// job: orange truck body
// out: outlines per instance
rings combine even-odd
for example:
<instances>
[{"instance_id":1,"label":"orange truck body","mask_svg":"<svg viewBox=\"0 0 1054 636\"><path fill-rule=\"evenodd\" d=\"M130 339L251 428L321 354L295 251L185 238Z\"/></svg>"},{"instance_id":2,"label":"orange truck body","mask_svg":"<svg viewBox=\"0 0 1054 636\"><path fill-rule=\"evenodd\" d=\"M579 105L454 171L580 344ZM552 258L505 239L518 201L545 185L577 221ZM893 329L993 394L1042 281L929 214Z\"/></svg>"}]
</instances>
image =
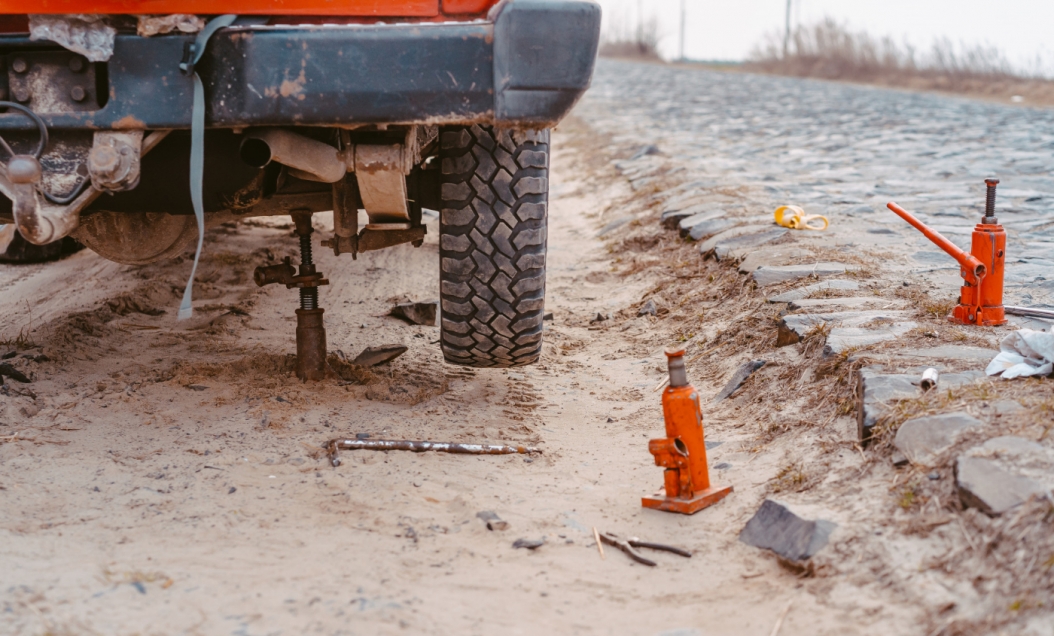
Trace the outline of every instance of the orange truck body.
<instances>
[{"instance_id":1,"label":"orange truck body","mask_svg":"<svg viewBox=\"0 0 1054 636\"><path fill-rule=\"evenodd\" d=\"M445 16L467 16L483 14L499 0L228 0L219 3L212 0L5 0L0 7L0 14L195 14L209 15L220 13L247 15L345 16L352 17L408 17L425 18Z\"/></svg>"}]
</instances>

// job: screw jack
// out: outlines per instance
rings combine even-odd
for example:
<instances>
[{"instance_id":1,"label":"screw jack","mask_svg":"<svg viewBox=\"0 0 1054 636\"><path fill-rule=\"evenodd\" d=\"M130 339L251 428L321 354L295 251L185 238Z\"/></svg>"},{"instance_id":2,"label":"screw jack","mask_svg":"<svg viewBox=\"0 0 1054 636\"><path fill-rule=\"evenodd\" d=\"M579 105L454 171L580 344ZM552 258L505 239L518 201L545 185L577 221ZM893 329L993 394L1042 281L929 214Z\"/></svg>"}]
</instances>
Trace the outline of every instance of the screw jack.
<instances>
[{"instance_id":1,"label":"screw jack","mask_svg":"<svg viewBox=\"0 0 1054 636\"><path fill-rule=\"evenodd\" d=\"M313 231L311 223L312 213L294 211L292 215L299 240L301 256L299 272L293 268L288 258L281 264L264 267L257 267L254 273L254 280L259 287L275 283L285 284L287 288L299 288L300 308L295 311L297 317L296 340L297 355L296 376L303 381L320 381L325 377L327 347L323 317L324 309L318 307L318 286L330 284L315 267L312 254L311 235Z\"/></svg>"}]
</instances>

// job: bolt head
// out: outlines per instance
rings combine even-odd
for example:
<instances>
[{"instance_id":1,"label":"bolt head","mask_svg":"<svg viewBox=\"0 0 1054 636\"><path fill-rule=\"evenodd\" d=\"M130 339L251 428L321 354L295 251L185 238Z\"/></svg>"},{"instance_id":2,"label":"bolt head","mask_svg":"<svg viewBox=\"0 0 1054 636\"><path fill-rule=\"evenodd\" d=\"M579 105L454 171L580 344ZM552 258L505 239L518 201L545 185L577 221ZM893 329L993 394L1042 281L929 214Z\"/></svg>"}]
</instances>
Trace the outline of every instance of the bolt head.
<instances>
[{"instance_id":1,"label":"bolt head","mask_svg":"<svg viewBox=\"0 0 1054 636\"><path fill-rule=\"evenodd\" d=\"M86 67L86 63L84 58L80 56L75 56L70 59L68 65L69 69L75 73L79 73L83 71Z\"/></svg>"},{"instance_id":2,"label":"bolt head","mask_svg":"<svg viewBox=\"0 0 1054 636\"><path fill-rule=\"evenodd\" d=\"M997 179L985 179L985 182L988 187L994 187L1001 182Z\"/></svg>"},{"instance_id":3,"label":"bolt head","mask_svg":"<svg viewBox=\"0 0 1054 636\"><path fill-rule=\"evenodd\" d=\"M81 102L85 100L87 96L87 94L84 88L79 86L74 86L70 91L70 95L73 100L77 102Z\"/></svg>"},{"instance_id":4,"label":"bolt head","mask_svg":"<svg viewBox=\"0 0 1054 636\"><path fill-rule=\"evenodd\" d=\"M39 183L42 175L42 170L39 162L36 158L26 155L16 155L9 160L8 165L8 176L11 182L15 184L30 184Z\"/></svg>"},{"instance_id":5,"label":"bolt head","mask_svg":"<svg viewBox=\"0 0 1054 636\"><path fill-rule=\"evenodd\" d=\"M31 93L27 88L23 87L18 87L13 90L13 96L17 102L22 103L26 103L30 101L31 97Z\"/></svg>"},{"instance_id":6,"label":"bolt head","mask_svg":"<svg viewBox=\"0 0 1054 636\"><path fill-rule=\"evenodd\" d=\"M28 65L26 61L22 58L17 58L12 61L11 66L12 70L19 74L24 73L28 70Z\"/></svg>"},{"instance_id":7,"label":"bolt head","mask_svg":"<svg viewBox=\"0 0 1054 636\"><path fill-rule=\"evenodd\" d=\"M120 156L117 151L113 147L106 145L93 147L89 154L89 165L90 171L94 174L102 176L109 176L119 168L120 164Z\"/></svg>"}]
</instances>

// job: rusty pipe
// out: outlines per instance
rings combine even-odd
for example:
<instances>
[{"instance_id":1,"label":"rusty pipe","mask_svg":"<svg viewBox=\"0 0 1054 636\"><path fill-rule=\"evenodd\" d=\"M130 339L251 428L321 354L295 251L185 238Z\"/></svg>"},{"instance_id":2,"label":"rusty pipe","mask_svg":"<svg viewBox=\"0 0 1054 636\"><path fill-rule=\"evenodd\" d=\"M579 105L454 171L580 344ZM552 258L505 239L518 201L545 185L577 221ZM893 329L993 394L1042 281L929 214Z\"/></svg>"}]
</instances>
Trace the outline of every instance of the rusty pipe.
<instances>
[{"instance_id":1,"label":"rusty pipe","mask_svg":"<svg viewBox=\"0 0 1054 636\"><path fill-rule=\"evenodd\" d=\"M538 448L522 446L451 443L425 441L336 439L330 441L326 446L333 466L341 465L337 455L337 450L375 450L382 451L399 450L417 452L433 451L460 454L490 455L511 454L539 454L543 452Z\"/></svg>"},{"instance_id":2,"label":"rusty pipe","mask_svg":"<svg viewBox=\"0 0 1054 636\"><path fill-rule=\"evenodd\" d=\"M319 182L332 183L342 180L348 171L348 167L337 148L320 141L282 129L270 128L248 132L240 147L240 156L245 163L251 166L261 168L272 162L277 162L290 168L296 177Z\"/></svg>"},{"instance_id":3,"label":"rusty pipe","mask_svg":"<svg viewBox=\"0 0 1054 636\"><path fill-rule=\"evenodd\" d=\"M986 266L978 259L971 254L961 249L938 232L928 227L912 214L893 202L890 202L887 207L911 225L917 229L928 239L951 256L961 265L963 272L963 277L972 284L979 285L987 272Z\"/></svg>"}]
</instances>

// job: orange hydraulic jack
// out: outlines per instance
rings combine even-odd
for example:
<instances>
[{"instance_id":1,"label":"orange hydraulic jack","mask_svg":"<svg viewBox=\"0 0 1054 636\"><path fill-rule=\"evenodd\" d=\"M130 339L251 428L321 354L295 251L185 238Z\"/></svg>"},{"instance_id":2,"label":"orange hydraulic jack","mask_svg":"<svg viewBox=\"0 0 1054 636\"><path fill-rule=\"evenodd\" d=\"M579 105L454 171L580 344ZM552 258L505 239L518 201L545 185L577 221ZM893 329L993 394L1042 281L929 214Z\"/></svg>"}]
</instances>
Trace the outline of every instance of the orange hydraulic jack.
<instances>
[{"instance_id":1,"label":"orange hydraulic jack","mask_svg":"<svg viewBox=\"0 0 1054 636\"><path fill-rule=\"evenodd\" d=\"M706 450L698 392L688 383L684 359L685 347L668 347L665 352L668 358L670 382L662 397L667 438L650 440L649 451L654 455L656 465L664 467L665 497L644 497L641 502L644 507L686 514L693 514L723 499L734 489L730 486L711 486L708 473Z\"/></svg>"},{"instance_id":2,"label":"orange hydraulic jack","mask_svg":"<svg viewBox=\"0 0 1054 636\"><path fill-rule=\"evenodd\" d=\"M930 240L960 263L962 276L965 282L962 288L959 303L948 317L950 322L991 326L1006 324L1003 298L1006 233L994 215L997 179L986 179L987 191L985 215L972 232L972 253L966 253L936 231L928 227L914 216L892 201L887 207L921 232Z\"/></svg>"}]
</instances>

